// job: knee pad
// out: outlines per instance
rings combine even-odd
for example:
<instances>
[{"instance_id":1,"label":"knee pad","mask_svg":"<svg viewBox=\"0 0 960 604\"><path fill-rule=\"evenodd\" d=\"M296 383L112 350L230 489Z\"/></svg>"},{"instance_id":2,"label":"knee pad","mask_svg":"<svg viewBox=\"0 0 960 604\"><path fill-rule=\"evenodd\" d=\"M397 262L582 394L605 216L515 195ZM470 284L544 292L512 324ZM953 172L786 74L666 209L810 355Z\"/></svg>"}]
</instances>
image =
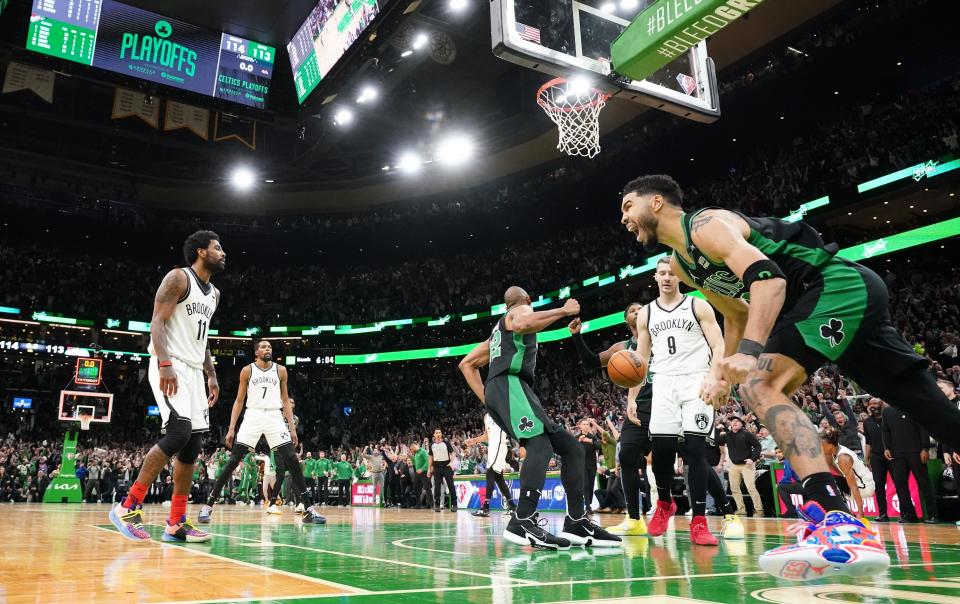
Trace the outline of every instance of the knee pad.
<instances>
[{"instance_id":1,"label":"knee pad","mask_svg":"<svg viewBox=\"0 0 960 604\"><path fill-rule=\"evenodd\" d=\"M182 463L188 465L194 464L201 450L202 438L200 433L192 434L187 443L180 450L176 458Z\"/></svg>"},{"instance_id":2,"label":"knee pad","mask_svg":"<svg viewBox=\"0 0 960 604\"><path fill-rule=\"evenodd\" d=\"M157 444L160 449L169 457L172 457L184 448L190 440L192 435L192 425L189 419L173 416L170 420L166 428L165 434Z\"/></svg>"}]
</instances>

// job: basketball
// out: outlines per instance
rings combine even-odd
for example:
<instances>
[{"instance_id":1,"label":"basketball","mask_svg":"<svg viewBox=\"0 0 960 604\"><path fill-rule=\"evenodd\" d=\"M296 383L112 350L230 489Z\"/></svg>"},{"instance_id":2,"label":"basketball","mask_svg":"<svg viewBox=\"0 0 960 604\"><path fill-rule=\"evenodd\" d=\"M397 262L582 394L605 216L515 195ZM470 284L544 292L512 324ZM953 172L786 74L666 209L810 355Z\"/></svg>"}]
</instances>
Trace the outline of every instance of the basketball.
<instances>
[{"instance_id":1,"label":"basketball","mask_svg":"<svg viewBox=\"0 0 960 604\"><path fill-rule=\"evenodd\" d=\"M642 358L635 352L631 350L620 350L613 355L609 360L607 366L607 372L611 381L623 388L630 388L638 386L643 383L646 376L647 368Z\"/></svg>"}]
</instances>

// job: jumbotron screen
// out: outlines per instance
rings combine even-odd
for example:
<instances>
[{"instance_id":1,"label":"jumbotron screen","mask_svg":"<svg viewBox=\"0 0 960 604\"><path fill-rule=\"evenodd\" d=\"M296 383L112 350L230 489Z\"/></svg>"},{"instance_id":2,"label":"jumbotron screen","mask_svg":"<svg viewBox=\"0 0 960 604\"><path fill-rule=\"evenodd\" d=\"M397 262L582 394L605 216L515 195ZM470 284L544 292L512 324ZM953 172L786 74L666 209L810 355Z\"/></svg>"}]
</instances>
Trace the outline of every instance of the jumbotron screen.
<instances>
[{"instance_id":1,"label":"jumbotron screen","mask_svg":"<svg viewBox=\"0 0 960 604\"><path fill-rule=\"evenodd\" d=\"M320 0L303 23L287 46L292 68L298 101L302 103L358 38L379 13L384 0Z\"/></svg>"},{"instance_id":2,"label":"jumbotron screen","mask_svg":"<svg viewBox=\"0 0 960 604\"><path fill-rule=\"evenodd\" d=\"M34 0L26 46L30 50L91 66L261 109L265 108L276 53L273 47L227 34L208 30L111 0Z\"/></svg>"}]
</instances>

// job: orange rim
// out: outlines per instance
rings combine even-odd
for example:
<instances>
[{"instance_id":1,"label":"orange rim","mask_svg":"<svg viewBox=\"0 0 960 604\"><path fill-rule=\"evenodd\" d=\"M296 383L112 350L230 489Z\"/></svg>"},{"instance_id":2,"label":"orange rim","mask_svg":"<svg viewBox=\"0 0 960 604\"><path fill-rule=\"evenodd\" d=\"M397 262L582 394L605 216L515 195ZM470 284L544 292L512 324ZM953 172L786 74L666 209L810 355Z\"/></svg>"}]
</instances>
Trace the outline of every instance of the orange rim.
<instances>
[{"instance_id":1,"label":"orange rim","mask_svg":"<svg viewBox=\"0 0 960 604\"><path fill-rule=\"evenodd\" d=\"M554 104L547 102L544 98L544 93L550 88L564 84L569 80L563 77L558 77L547 82L538 89L537 94L537 104L545 109L567 113L578 111L595 106L609 99L609 95L594 87L591 88L592 93L597 97L588 102L575 104L569 107L560 107Z\"/></svg>"}]
</instances>

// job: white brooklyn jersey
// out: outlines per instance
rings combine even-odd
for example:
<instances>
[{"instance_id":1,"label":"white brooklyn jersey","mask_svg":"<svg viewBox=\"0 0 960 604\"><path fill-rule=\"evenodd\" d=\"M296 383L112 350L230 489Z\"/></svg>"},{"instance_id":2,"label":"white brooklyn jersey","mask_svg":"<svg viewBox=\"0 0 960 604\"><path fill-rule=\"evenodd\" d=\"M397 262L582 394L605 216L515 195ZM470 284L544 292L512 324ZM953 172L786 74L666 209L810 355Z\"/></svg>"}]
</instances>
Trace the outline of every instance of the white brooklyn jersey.
<instances>
[{"instance_id":1,"label":"white brooklyn jersey","mask_svg":"<svg viewBox=\"0 0 960 604\"><path fill-rule=\"evenodd\" d=\"M856 453L842 445L838 445L838 448L833 460L836 467L842 474L839 463L839 456L846 453L852 460L852 470L854 474L858 488L863 496L871 496L875 491L875 482L871 470L866 467L864 463Z\"/></svg>"},{"instance_id":2,"label":"white brooklyn jersey","mask_svg":"<svg viewBox=\"0 0 960 604\"><path fill-rule=\"evenodd\" d=\"M190 366L201 368L205 359L210 321L218 305L218 292L211 283L203 284L191 268L180 268L187 276L187 292L178 302L171 317L164 325L167 343L167 350L170 357L175 358ZM151 354L155 354L152 339L148 349Z\"/></svg>"},{"instance_id":3,"label":"white brooklyn jersey","mask_svg":"<svg viewBox=\"0 0 960 604\"><path fill-rule=\"evenodd\" d=\"M684 295L680 303L671 310L664 310L656 299L648 305L649 313L647 326L652 342L652 348L650 373L657 375L686 375L709 371L712 352L703 333L693 307L695 298Z\"/></svg>"},{"instance_id":4,"label":"white brooklyn jersey","mask_svg":"<svg viewBox=\"0 0 960 604\"><path fill-rule=\"evenodd\" d=\"M280 385L279 366L273 362L268 369L263 370L254 363L250 367L251 371L247 389L246 407L254 409L277 410L282 408L282 403Z\"/></svg>"}]
</instances>

